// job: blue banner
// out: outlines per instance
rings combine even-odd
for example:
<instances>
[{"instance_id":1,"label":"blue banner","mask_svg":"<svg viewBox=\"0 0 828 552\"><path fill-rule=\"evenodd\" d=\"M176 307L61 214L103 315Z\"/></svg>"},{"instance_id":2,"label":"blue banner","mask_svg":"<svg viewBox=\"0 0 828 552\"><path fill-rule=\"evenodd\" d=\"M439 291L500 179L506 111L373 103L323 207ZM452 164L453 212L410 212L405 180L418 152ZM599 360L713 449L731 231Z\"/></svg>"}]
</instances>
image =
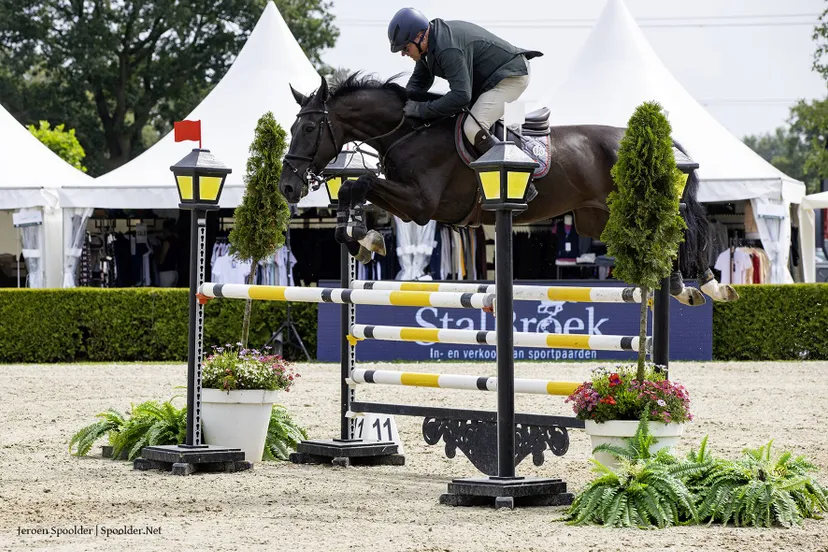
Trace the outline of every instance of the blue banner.
<instances>
[{"instance_id":1,"label":"blue banner","mask_svg":"<svg viewBox=\"0 0 828 552\"><path fill-rule=\"evenodd\" d=\"M639 305L626 303L581 303L554 301L514 301L514 331L521 332L638 336ZM422 307L361 306L356 306L356 321L360 324L470 330L495 330L495 320L492 314L477 310ZM496 360L495 346L365 340L356 347L357 359L361 361L421 361L450 360L455 361ZM710 297L704 306L687 307L674 300L670 301L670 360L712 360L712 305ZM318 310L317 358L321 361L338 362L342 332L340 325L340 304L322 303ZM586 360L634 360L637 356L634 352L533 348L515 348L515 360L567 361ZM518 282L524 284L567 286L625 286L617 281L586 281L566 280L550 282ZM324 281L319 286L339 288L339 282ZM652 322L652 312L647 318Z\"/></svg>"}]
</instances>

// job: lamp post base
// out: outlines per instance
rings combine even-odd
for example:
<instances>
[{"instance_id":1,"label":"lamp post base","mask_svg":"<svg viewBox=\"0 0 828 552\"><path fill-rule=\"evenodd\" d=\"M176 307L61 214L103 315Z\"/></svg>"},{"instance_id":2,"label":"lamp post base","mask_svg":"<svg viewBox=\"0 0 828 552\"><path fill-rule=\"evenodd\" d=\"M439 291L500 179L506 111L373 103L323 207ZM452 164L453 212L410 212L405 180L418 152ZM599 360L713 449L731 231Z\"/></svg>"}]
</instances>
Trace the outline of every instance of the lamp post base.
<instances>
[{"instance_id":1,"label":"lamp post base","mask_svg":"<svg viewBox=\"0 0 828 552\"><path fill-rule=\"evenodd\" d=\"M253 463L245 461L245 454L241 449L210 445L203 445L196 447L189 447L181 445L166 445L143 447L140 458L134 461L133 468L144 471L154 469L170 472L174 475L187 475L198 472L223 472L230 473L252 469Z\"/></svg>"},{"instance_id":2,"label":"lamp post base","mask_svg":"<svg viewBox=\"0 0 828 552\"><path fill-rule=\"evenodd\" d=\"M535 506L560 506L572 504L574 498L573 494L566 491L566 482L560 479L534 478L525 478L521 477L507 478L490 477L488 478L473 478L457 479L448 484L448 492L440 496L440 504L455 506L481 506L512 509L516 507Z\"/></svg>"},{"instance_id":3,"label":"lamp post base","mask_svg":"<svg viewBox=\"0 0 828 552\"><path fill-rule=\"evenodd\" d=\"M298 443L295 453L290 453L290 461L296 464L332 464L337 466L346 467L353 465L405 465L405 456L398 453L398 445L392 442L331 439L333 440L311 440Z\"/></svg>"}]
</instances>

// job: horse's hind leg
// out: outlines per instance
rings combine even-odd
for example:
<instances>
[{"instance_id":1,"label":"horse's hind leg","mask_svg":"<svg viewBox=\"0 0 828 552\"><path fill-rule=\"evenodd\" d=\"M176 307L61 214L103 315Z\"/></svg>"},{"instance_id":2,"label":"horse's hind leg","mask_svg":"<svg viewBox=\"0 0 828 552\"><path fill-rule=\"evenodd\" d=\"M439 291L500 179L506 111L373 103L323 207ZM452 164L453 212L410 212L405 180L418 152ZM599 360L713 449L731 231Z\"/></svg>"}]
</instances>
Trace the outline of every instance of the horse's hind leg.
<instances>
[{"instance_id":1,"label":"horse's hind leg","mask_svg":"<svg viewBox=\"0 0 828 552\"><path fill-rule=\"evenodd\" d=\"M715 301L726 302L735 301L739 299L739 295L731 285L718 283L712 271L708 268L700 278L701 286L701 290Z\"/></svg>"}]
</instances>

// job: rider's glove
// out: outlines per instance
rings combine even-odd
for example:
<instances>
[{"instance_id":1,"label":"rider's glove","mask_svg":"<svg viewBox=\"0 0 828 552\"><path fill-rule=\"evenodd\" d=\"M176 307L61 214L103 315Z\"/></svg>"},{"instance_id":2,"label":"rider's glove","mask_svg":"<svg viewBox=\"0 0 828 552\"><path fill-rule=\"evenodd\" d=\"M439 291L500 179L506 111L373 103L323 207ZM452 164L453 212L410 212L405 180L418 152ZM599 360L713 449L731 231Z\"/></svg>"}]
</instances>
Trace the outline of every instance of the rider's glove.
<instances>
[{"instance_id":1,"label":"rider's glove","mask_svg":"<svg viewBox=\"0 0 828 552\"><path fill-rule=\"evenodd\" d=\"M408 100L404 107L403 112L406 117L413 117L420 118L420 102L416 102L412 100Z\"/></svg>"}]
</instances>

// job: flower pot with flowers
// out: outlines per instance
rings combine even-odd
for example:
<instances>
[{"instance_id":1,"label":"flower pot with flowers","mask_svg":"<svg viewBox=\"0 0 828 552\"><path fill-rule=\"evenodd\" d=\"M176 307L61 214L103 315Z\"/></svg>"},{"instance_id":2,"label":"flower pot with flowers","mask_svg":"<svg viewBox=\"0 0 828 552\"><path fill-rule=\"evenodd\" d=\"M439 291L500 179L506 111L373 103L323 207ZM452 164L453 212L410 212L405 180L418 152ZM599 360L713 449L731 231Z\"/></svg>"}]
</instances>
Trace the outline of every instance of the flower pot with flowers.
<instances>
[{"instance_id":1,"label":"flower pot with flowers","mask_svg":"<svg viewBox=\"0 0 828 552\"><path fill-rule=\"evenodd\" d=\"M585 421L585 432L590 436L593 449L604 443L618 445L624 445L624 438L634 436L640 420L645 417L649 423L649 431L657 440L649 447L652 454L660 449L673 447L683 433L685 424L693 419L690 409L690 399L687 390L679 383L665 379L664 373L652 367L646 367L643 381L638 379L637 366L633 365L623 366L619 365L611 369L600 367L595 369L591 380L580 385L565 401L573 403L573 409L578 419ZM617 467L617 459L606 452L595 451L594 458L609 467Z\"/></svg>"},{"instance_id":2,"label":"flower pot with flowers","mask_svg":"<svg viewBox=\"0 0 828 552\"><path fill-rule=\"evenodd\" d=\"M273 405L279 391L289 391L299 374L280 356L258 351L241 348L241 343L236 346L214 347L214 352L205 359L202 368L202 427L205 443L243 449L246 461L257 462L262 460Z\"/></svg>"}]
</instances>

